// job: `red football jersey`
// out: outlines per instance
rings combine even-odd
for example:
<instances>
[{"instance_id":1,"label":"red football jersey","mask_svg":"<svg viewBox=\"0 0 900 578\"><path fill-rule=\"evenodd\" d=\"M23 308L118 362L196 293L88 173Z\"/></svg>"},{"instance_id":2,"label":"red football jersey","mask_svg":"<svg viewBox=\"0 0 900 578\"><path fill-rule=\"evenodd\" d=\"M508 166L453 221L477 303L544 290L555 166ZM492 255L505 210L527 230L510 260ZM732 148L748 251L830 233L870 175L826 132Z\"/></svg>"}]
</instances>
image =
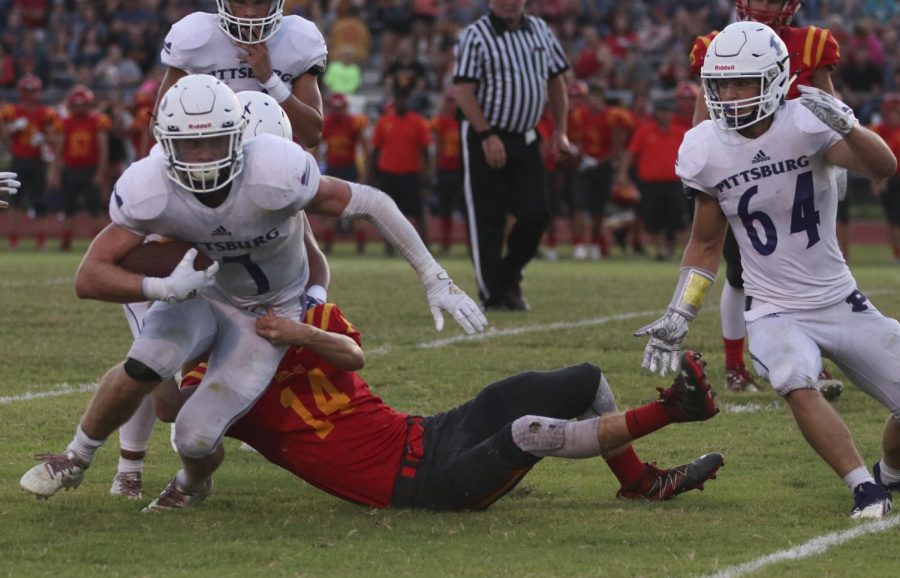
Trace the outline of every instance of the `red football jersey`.
<instances>
[{"instance_id":1,"label":"red football jersey","mask_svg":"<svg viewBox=\"0 0 900 578\"><path fill-rule=\"evenodd\" d=\"M535 128L543 143L549 143L552 136L555 124L549 110L545 109ZM545 167L548 172L552 172L556 170L555 155L552 154L549 146L543 145Z\"/></svg>"},{"instance_id":2,"label":"red football jersey","mask_svg":"<svg viewBox=\"0 0 900 578\"><path fill-rule=\"evenodd\" d=\"M441 114L430 121L431 128L436 138L436 153L437 167L442 170L451 171L457 171L462 169L460 141L460 124L452 115Z\"/></svg>"},{"instance_id":3,"label":"red football jersey","mask_svg":"<svg viewBox=\"0 0 900 578\"><path fill-rule=\"evenodd\" d=\"M323 140L327 144L326 161L328 168L344 168L353 166L356 161L356 151L364 130L368 123L368 118L362 115L349 115L345 114L339 115L329 114L324 117L323 134Z\"/></svg>"},{"instance_id":4,"label":"red football jersey","mask_svg":"<svg viewBox=\"0 0 900 578\"><path fill-rule=\"evenodd\" d=\"M107 115L102 113L93 112L83 117L71 116L59 120L59 127L63 136L63 151L62 155L63 165L70 168L92 168L97 166L99 162L99 139L100 133L109 131L111 127L111 120Z\"/></svg>"},{"instance_id":5,"label":"red football jersey","mask_svg":"<svg viewBox=\"0 0 900 578\"><path fill-rule=\"evenodd\" d=\"M871 127L873 128L871 129L884 139L886 143L894 154L896 156L900 159L900 126L889 126L882 124ZM896 174L900 175L900 167L899 165Z\"/></svg>"},{"instance_id":6,"label":"red football jersey","mask_svg":"<svg viewBox=\"0 0 900 578\"><path fill-rule=\"evenodd\" d=\"M248 413L230 428L227 435L249 443L271 462L284 468L315 486L340 498L373 507L388 507L404 449L406 430L406 414L396 412L371 392L366 382L357 373L337 370L308 350L293 347L285 354L269 387ZM326 304L307 311L306 322L328 331L347 335L359 343L360 335L335 304ZM195 374L193 383L199 382Z\"/></svg>"},{"instance_id":7,"label":"red football jersey","mask_svg":"<svg viewBox=\"0 0 900 578\"><path fill-rule=\"evenodd\" d=\"M20 118L26 118L28 123L25 128L12 134L11 154L16 158L29 159L41 158L41 142L34 138L37 132L43 133L44 137L43 142L47 141L47 133L53 126L57 118L57 114L51 107L39 106L32 108L27 108L18 104L14 105L10 104L0 109L0 121L10 124Z\"/></svg>"},{"instance_id":8,"label":"red football jersey","mask_svg":"<svg viewBox=\"0 0 900 578\"><path fill-rule=\"evenodd\" d=\"M380 149L378 161L378 169L391 174L402 174L415 173L422 170L422 153L431 143L431 134L426 120L417 113L410 111L401 116L392 111L388 111L383 114L376 125L372 141L373 145Z\"/></svg>"},{"instance_id":9,"label":"red football jersey","mask_svg":"<svg viewBox=\"0 0 900 578\"><path fill-rule=\"evenodd\" d=\"M129 133L133 148L137 159L145 158L156 142L152 132L153 116L153 105L152 105L139 106L135 108L133 121ZM145 133L148 135L146 144L142 143Z\"/></svg>"},{"instance_id":10,"label":"red football jersey","mask_svg":"<svg viewBox=\"0 0 900 578\"><path fill-rule=\"evenodd\" d=\"M822 67L836 65L840 59L840 53L838 43L829 30L810 26L808 27L781 27L779 35L785 43L790 56L790 73L797 76L788 93L787 98L792 99L799 96L798 85L811 85L811 79L814 71ZM699 76L708 47L718 31L696 38L690 54L691 68Z\"/></svg>"}]
</instances>

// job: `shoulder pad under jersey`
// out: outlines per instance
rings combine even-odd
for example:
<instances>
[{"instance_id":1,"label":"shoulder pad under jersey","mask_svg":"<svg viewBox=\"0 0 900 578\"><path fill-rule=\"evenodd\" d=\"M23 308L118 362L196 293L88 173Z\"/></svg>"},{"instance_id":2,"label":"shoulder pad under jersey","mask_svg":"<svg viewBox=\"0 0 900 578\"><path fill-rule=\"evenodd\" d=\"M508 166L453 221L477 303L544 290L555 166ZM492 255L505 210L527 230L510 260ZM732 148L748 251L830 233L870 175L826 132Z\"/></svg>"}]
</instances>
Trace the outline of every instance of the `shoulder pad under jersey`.
<instances>
[{"instance_id":1,"label":"shoulder pad under jersey","mask_svg":"<svg viewBox=\"0 0 900 578\"><path fill-rule=\"evenodd\" d=\"M165 172L165 158L161 155L153 155L137 161L128 167L115 184L112 196L112 202L116 204L119 212L127 218L136 221L147 221L157 218L166 208L171 188Z\"/></svg>"},{"instance_id":2,"label":"shoulder pad under jersey","mask_svg":"<svg viewBox=\"0 0 900 578\"><path fill-rule=\"evenodd\" d=\"M244 150L244 172L241 194L247 194L256 205L263 209L272 211L284 209L294 206L298 211L314 196L318 189L319 171L317 161L300 146L285 138L269 134L261 134L246 143Z\"/></svg>"},{"instance_id":3,"label":"shoulder pad under jersey","mask_svg":"<svg viewBox=\"0 0 900 578\"><path fill-rule=\"evenodd\" d=\"M707 120L689 130L684 136L676 160L676 173L679 178L688 183L691 187L704 190L705 188L694 181L702 171L708 161L708 141L716 142L716 137L713 133L715 129L713 121Z\"/></svg>"},{"instance_id":4,"label":"shoulder pad under jersey","mask_svg":"<svg viewBox=\"0 0 900 578\"><path fill-rule=\"evenodd\" d=\"M212 55L204 55L202 48L208 44L211 37L220 31L216 14L201 12L195 12L184 17L173 25L164 40L161 56L162 62L168 66L188 71L201 70L207 63L201 61L202 58L211 59Z\"/></svg>"},{"instance_id":5,"label":"shoulder pad under jersey","mask_svg":"<svg viewBox=\"0 0 900 578\"><path fill-rule=\"evenodd\" d=\"M295 52L297 59L302 62L300 75L311 71L315 74L321 74L324 70L328 52L325 41L321 33L314 23L296 15L292 15L283 17L280 33L285 35ZM311 70L319 66L322 70Z\"/></svg>"}]
</instances>

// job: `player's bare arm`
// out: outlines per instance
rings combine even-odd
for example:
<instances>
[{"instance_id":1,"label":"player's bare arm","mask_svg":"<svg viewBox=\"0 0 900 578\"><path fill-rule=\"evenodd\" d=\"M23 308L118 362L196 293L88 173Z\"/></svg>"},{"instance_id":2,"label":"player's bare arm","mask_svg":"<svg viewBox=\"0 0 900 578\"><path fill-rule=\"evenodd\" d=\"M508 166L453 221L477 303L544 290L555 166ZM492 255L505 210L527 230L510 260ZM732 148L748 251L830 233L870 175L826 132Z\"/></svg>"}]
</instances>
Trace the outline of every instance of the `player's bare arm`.
<instances>
[{"instance_id":1,"label":"player's bare arm","mask_svg":"<svg viewBox=\"0 0 900 578\"><path fill-rule=\"evenodd\" d=\"M569 154L575 154L574 146L569 142L567 134L568 111L569 107L568 99L567 86L564 75L560 74L550 79L548 83L548 99L552 116L554 121L554 128L551 145L551 150L555 153L563 152Z\"/></svg>"},{"instance_id":2,"label":"player's bare arm","mask_svg":"<svg viewBox=\"0 0 900 578\"><path fill-rule=\"evenodd\" d=\"M695 198L695 214L690 237L685 249L682 261L682 267L695 267L717 272L722 253L722 247L727 227L727 220L720 208L717 200L705 194L698 193Z\"/></svg>"},{"instance_id":3,"label":"player's bare arm","mask_svg":"<svg viewBox=\"0 0 900 578\"><path fill-rule=\"evenodd\" d=\"M109 224L98 234L89 247L78 268L75 278L75 286L76 294L79 298L124 303L136 302L144 300L142 288L142 275L129 272L118 265L123 256L143 242L143 237L115 224Z\"/></svg>"},{"instance_id":4,"label":"player's bare arm","mask_svg":"<svg viewBox=\"0 0 900 578\"><path fill-rule=\"evenodd\" d=\"M257 319L256 326L257 334L267 339L275 345L288 345L307 348L337 369L343 371L356 371L362 369L366 363L362 348L353 339L346 335L324 331L312 325L277 316L268 307L266 315Z\"/></svg>"}]
</instances>

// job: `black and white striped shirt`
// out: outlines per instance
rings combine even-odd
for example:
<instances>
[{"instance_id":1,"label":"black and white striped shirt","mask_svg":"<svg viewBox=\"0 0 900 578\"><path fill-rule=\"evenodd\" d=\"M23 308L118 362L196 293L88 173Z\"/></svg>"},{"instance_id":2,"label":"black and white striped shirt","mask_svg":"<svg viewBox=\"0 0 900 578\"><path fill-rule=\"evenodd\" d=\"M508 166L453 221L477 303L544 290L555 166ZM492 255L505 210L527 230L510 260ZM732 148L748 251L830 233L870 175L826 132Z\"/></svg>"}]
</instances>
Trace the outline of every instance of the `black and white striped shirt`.
<instances>
[{"instance_id":1,"label":"black and white striped shirt","mask_svg":"<svg viewBox=\"0 0 900 578\"><path fill-rule=\"evenodd\" d=\"M464 29L457 47L454 75L454 83L477 82L475 95L485 117L493 128L521 134L534 128L541 116L546 99L548 81L568 69L570 65L560 44L543 19L524 14L522 24L518 29L509 29L502 20L490 13L478 19Z\"/></svg>"}]
</instances>

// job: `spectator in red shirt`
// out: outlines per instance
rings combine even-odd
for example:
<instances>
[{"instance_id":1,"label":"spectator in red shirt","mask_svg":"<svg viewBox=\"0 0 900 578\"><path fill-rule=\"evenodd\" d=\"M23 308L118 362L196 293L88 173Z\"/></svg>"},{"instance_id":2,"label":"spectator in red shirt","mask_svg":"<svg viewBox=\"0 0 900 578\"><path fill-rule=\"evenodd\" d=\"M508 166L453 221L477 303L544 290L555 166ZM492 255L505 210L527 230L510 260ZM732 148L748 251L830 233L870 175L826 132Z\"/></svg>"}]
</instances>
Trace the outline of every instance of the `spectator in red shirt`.
<instances>
[{"instance_id":1,"label":"spectator in red shirt","mask_svg":"<svg viewBox=\"0 0 900 578\"><path fill-rule=\"evenodd\" d=\"M410 94L408 90L399 89L394 92L394 104L383 115L376 125L372 140L373 146L378 150L376 166L383 190L395 201L402 213L414 223L420 235L427 244L421 187L424 177L430 173L428 148L431 143L431 137L428 123L425 118L410 109ZM392 250L387 250L387 254L392 254Z\"/></svg>"},{"instance_id":2,"label":"spectator in red shirt","mask_svg":"<svg viewBox=\"0 0 900 578\"><path fill-rule=\"evenodd\" d=\"M636 163L636 172L641 198L640 208L643 215L645 229L649 235L656 251L656 260L670 260L674 257L677 235L684 229L686 218L681 183L675 172L675 162L680 144L689 127L673 122L673 101L662 100L655 103L652 119L641 124L632 137L620 164L616 178L617 183L630 184L628 172L632 162Z\"/></svg>"},{"instance_id":3,"label":"spectator in red shirt","mask_svg":"<svg viewBox=\"0 0 900 578\"><path fill-rule=\"evenodd\" d=\"M55 159L49 181L50 188L62 187L65 215L60 250L70 251L74 232L71 219L77 211L81 200L93 219L93 235L98 234L103 225L103 196L108 188L109 148L109 132L112 125L110 117L94 110L95 102L93 92L83 85L76 85L68 95L66 105L69 115L59 121L61 138L57 139Z\"/></svg>"}]
</instances>

